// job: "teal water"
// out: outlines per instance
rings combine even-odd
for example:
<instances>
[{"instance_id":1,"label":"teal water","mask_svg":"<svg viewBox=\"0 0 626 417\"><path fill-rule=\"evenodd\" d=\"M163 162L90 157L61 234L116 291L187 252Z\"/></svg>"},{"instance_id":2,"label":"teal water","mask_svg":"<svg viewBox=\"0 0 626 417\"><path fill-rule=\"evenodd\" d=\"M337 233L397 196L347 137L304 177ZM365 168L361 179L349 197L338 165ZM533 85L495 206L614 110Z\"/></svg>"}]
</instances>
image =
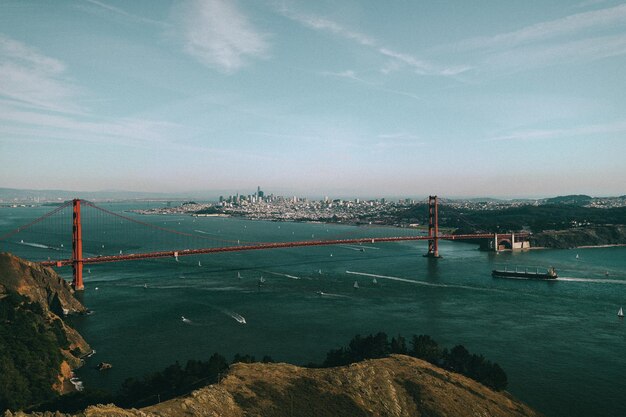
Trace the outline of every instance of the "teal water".
<instances>
[{"instance_id":1,"label":"teal water","mask_svg":"<svg viewBox=\"0 0 626 417\"><path fill-rule=\"evenodd\" d=\"M353 335L382 331L392 335L429 334L443 346L459 344L500 364L509 375L509 392L549 416L605 416L626 415L626 402L621 400L626 364L626 323L615 316L620 306L626 306L626 247L561 250L543 250L497 254L477 251L477 245L443 241L439 249L445 258L436 260L421 257L426 250L425 241L368 245L364 252L353 246L312 247L209 255L89 266L85 274L86 290L80 295L84 304L94 311L93 315L74 318L72 322L97 352L78 373L87 386L116 389L125 378L159 370L177 360L206 359L216 351L229 358L238 352L297 364L323 360L326 351L346 344ZM253 241L276 241L345 234L360 235L397 235L403 232L393 228L361 228L320 224L260 222L228 218L196 218L180 216L137 216L142 220L182 230ZM110 232L86 244L95 247L103 243L107 250L141 251L159 246L149 234L131 233L137 241L119 242L125 231L105 222L99 226ZM490 270L505 265L556 267L560 277L557 282L493 279ZM0 209L0 234L37 217L50 208ZM43 249L22 244L14 238L1 249L35 259ZM93 368L102 361L113 363L114 368L104 374ZM109 208L119 212L130 206L112 203ZM71 270L61 269L61 273L70 280ZM263 275L265 284L259 290L258 279ZM25 242L37 243L35 234ZM245 317L246 325L236 318ZM352 288L356 280L360 289Z\"/></svg>"}]
</instances>

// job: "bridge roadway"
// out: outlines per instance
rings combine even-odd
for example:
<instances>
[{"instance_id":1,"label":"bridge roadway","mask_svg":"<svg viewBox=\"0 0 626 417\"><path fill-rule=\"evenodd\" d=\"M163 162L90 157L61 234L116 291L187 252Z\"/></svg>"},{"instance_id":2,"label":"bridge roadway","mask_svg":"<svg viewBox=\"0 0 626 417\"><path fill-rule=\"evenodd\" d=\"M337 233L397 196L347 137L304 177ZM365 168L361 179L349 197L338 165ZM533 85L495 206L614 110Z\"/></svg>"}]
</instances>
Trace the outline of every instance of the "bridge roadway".
<instances>
[{"instance_id":1,"label":"bridge roadway","mask_svg":"<svg viewBox=\"0 0 626 417\"><path fill-rule=\"evenodd\" d=\"M381 237L369 238L360 238L333 240L318 240L268 243L262 243L251 245L242 245L221 247L194 249L173 250L143 253L112 255L82 258L82 264L94 264L145 259L173 257L217 253L242 251L272 249L314 246L321 246L345 244L354 244L388 242L434 240L432 236L426 235L422 236ZM436 236L438 239L449 240L494 239L496 234L490 233L485 234L469 234L459 235L445 234ZM40 262L44 266L56 266L56 267L73 265L73 259L54 260ZM516 233L515 236L522 238L527 237L526 233ZM499 238L511 237L511 233L506 234L498 234Z\"/></svg>"}]
</instances>

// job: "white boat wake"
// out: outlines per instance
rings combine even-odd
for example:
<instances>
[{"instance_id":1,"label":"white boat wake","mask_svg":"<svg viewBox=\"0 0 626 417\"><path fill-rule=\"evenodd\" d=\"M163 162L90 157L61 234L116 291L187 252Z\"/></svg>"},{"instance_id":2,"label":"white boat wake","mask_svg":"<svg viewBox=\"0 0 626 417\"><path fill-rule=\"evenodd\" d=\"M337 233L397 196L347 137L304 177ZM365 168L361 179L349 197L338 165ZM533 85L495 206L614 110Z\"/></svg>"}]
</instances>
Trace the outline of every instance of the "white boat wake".
<instances>
[{"instance_id":1,"label":"white boat wake","mask_svg":"<svg viewBox=\"0 0 626 417\"><path fill-rule=\"evenodd\" d=\"M241 324L247 324L246 319L241 315L237 313L226 310L224 310L223 313L229 316Z\"/></svg>"},{"instance_id":2,"label":"white boat wake","mask_svg":"<svg viewBox=\"0 0 626 417\"><path fill-rule=\"evenodd\" d=\"M462 285L429 283L430 282L419 281L398 277L389 276L367 273L350 271L346 271L347 274L357 275L390 280L409 283L417 285L432 287L451 288L456 288L472 290L476 291L499 292L507 292L501 290L495 289L475 287Z\"/></svg>"},{"instance_id":3,"label":"white boat wake","mask_svg":"<svg viewBox=\"0 0 626 417\"><path fill-rule=\"evenodd\" d=\"M329 293L321 291L317 291L316 294L321 297L326 297L345 298L352 298L346 295L331 293Z\"/></svg>"},{"instance_id":4,"label":"white boat wake","mask_svg":"<svg viewBox=\"0 0 626 417\"><path fill-rule=\"evenodd\" d=\"M302 279L300 277L287 274L280 273L268 271L265 271L266 273L278 276L281 276L286 277L292 279L298 280Z\"/></svg>"},{"instance_id":5,"label":"white boat wake","mask_svg":"<svg viewBox=\"0 0 626 417\"><path fill-rule=\"evenodd\" d=\"M43 244L28 242L20 241L19 244L32 247L46 249L60 250L59 248L53 247Z\"/></svg>"},{"instance_id":6,"label":"white boat wake","mask_svg":"<svg viewBox=\"0 0 626 417\"><path fill-rule=\"evenodd\" d=\"M208 235L217 236L219 235L215 233L212 233L200 230L194 230L195 232Z\"/></svg>"},{"instance_id":7,"label":"white boat wake","mask_svg":"<svg viewBox=\"0 0 626 417\"><path fill-rule=\"evenodd\" d=\"M582 282L600 283L605 284L615 284L626 285L626 280L604 279L579 278L567 277L559 277L555 280L559 281Z\"/></svg>"}]
</instances>

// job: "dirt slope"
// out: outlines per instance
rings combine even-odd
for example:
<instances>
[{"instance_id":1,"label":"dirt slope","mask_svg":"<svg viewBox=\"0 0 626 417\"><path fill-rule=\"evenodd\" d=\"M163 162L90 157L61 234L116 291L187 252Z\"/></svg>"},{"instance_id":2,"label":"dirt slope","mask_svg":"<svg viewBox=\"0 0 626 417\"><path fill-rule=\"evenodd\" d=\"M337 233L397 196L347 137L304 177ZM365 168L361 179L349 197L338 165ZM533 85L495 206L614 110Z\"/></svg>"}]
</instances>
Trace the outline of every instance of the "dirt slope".
<instances>
[{"instance_id":1,"label":"dirt slope","mask_svg":"<svg viewBox=\"0 0 626 417\"><path fill-rule=\"evenodd\" d=\"M139 410L124 410L111 405L103 405L89 408L77 416L99 417L104 416L206 416L235 417L252 416L275 417L303 416L320 417L359 416L422 417L453 417L457 416L496 417L537 416L541 415L507 394L495 392L466 377L443 370L421 360L401 355L394 355L388 358L366 361L348 366L328 369L308 369L286 364L237 364L232 366L227 376L218 384L199 389L186 397L178 398Z\"/></svg>"}]
</instances>

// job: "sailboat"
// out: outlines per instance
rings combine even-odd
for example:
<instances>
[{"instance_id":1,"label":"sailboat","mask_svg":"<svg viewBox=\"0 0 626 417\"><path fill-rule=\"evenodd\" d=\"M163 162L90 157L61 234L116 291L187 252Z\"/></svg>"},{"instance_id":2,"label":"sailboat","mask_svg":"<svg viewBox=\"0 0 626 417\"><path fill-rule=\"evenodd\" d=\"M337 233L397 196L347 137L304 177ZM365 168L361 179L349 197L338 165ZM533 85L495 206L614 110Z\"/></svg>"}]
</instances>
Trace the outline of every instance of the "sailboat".
<instances>
[{"instance_id":1,"label":"sailboat","mask_svg":"<svg viewBox=\"0 0 626 417\"><path fill-rule=\"evenodd\" d=\"M355 289L359 289L359 286L358 281L355 281L353 285L354 290Z\"/></svg>"},{"instance_id":2,"label":"sailboat","mask_svg":"<svg viewBox=\"0 0 626 417\"><path fill-rule=\"evenodd\" d=\"M237 278L240 279L242 278L240 272L237 272Z\"/></svg>"},{"instance_id":3,"label":"sailboat","mask_svg":"<svg viewBox=\"0 0 626 417\"><path fill-rule=\"evenodd\" d=\"M617 317L623 318L624 316L623 310L621 306L617 314L619 316Z\"/></svg>"},{"instance_id":4,"label":"sailboat","mask_svg":"<svg viewBox=\"0 0 626 417\"><path fill-rule=\"evenodd\" d=\"M201 267L202 266L200 261L198 261L198 266Z\"/></svg>"},{"instance_id":5,"label":"sailboat","mask_svg":"<svg viewBox=\"0 0 626 417\"><path fill-rule=\"evenodd\" d=\"M579 254L576 254L576 259L579 259Z\"/></svg>"},{"instance_id":6,"label":"sailboat","mask_svg":"<svg viewBox=\"0 0 626 417\"><path fill-rule=\"evenodd\" d=\"M375 277L372 282L375 286L377 284L377 280Z\"/></svg>"}]
</instances>

